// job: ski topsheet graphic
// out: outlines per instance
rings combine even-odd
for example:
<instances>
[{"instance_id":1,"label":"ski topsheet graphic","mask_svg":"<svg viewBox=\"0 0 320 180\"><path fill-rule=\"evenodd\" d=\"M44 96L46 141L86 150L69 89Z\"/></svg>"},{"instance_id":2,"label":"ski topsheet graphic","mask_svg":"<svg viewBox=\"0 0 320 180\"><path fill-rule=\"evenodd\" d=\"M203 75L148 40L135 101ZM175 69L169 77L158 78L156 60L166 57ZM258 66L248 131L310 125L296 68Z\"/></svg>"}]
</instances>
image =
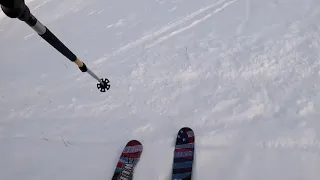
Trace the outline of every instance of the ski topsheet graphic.
<instances>
[{"instance_id":1,"label":"ski topsheet graphic","mask_svg":"<svg viewBox=\"0 0 320 180\"><path fill-rule=\"evenodd\" d=\"M142 144L139 141L135 140L130 140L126 145L120 157L116 168L113 176L112 180L132 180L134 171L134 169L140 158L143 148Z\"/></svg>"},{"instance_id":2,"label":"ski topsheet graphic","mask_svg":"<svg viewBox=\"0 0 320 180\"><path fill-rule=\"evenodd\" d=\"M188 127L184 127L179 130L176 140L175 148L174 153L173 167L172 176L172 180L191 180L192 174L192 170L194 155L194 146L195 138L194 133L192 129Z\"/></svg>"}]
</instances>

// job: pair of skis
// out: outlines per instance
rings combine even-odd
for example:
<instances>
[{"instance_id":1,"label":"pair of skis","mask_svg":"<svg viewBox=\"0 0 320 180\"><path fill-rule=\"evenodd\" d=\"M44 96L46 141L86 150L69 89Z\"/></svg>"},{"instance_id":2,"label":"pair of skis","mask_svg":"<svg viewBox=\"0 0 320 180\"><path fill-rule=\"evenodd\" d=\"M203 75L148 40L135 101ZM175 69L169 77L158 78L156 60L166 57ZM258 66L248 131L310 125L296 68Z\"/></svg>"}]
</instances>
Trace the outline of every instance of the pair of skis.
<instances>
[{"instance_id":1,"label":"pair of skis","mask_svg":"<svg viewBox=\"0 0 320 180\"><path fill-rule=\"evenodd\" d=\"M172 180L191 180L192 174L192 170L194 155L194 148L195 138L194 133L192 129L188 127L184 127L179 130L176 139L172 171ZM132 140L128 142L123 150L114 173L112 180L133 180L133 175L134 169L140 158L143 148L142 144L136 140Z\"/></svg>"}]
</instances>

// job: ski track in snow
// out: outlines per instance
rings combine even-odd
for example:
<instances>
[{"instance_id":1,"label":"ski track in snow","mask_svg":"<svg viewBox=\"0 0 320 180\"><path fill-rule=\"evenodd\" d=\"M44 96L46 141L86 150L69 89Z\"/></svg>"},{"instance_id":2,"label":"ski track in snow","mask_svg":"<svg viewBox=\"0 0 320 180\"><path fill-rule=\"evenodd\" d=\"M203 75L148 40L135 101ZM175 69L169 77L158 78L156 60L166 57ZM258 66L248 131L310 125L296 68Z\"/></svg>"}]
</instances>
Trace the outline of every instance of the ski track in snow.
<instances>
[{"instance_id":1,"label":"ski track in snow","mask_svg":"<svg viewBox=\"0 0 320 180\"><path fill-rule=\"evenodd\" d=\"M93 62L96 64L99 64L103 62L109 58L109 57L114 56L123 52L129 49L130 49L147 42L148 41L155 41L150 43L151 44L144 46L147 48L151 48L156 45L182 32L193 27L207 19L211 17L212 15L221 11L237 1L239 0L228 1L224 0L219 0L219 1L191 13L185 17L179 20L168 24L156 31L135 41L128 44L111 53L111 54L99 59ZM199 19L195 20L192 22L182 27L177 30L173 31L172 30L177 27L181 25L210 10L214 8L216 8L214 11ZM168 35L162 35L164 34L171 31L173 32ZM222 4L221 8L217 8L216 7L220 5ZM157 38L157 40L153 39Z\"/></svg>"},{"instance_id":2,"label":"ski track in snow","mask_svg":"<svg viewBox=\"0 0 320 180\"><path fill-rule=\"evenodd\" d=\"M156 45L178 34L193 27L209 18L214 14L219 12L226 8L237 1L239 0L234 0L223 4L221 7L214 10L213 13L210 13L205 16L202 18L198 19L194 21L190 24L184 27L179 29L172 32L168 35L167 36L163 36L159 38L154 42L149 45L146 46L146 48L151 48ZM212 4L211 6L209 6L200 10L201 12L201 13L206 10L207 9L212 8ZM200 13L196 13L199 14L201 14ZM187 19L188 18L184 19L187 20Z\"/></svg>"}]
</instances>

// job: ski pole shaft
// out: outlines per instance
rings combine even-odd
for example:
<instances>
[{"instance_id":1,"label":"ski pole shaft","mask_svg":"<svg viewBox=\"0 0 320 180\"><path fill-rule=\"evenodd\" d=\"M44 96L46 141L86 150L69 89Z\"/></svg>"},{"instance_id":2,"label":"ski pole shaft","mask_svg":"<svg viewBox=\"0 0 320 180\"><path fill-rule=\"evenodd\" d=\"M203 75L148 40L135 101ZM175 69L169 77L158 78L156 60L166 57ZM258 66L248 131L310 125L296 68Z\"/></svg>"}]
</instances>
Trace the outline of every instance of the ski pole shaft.
<instances>
[{"instance_id":1,"label":"ski pole shaft","mask_svg":"<svg viewBox=\"0 0 320 180\"><path fill-rule=\"evenodd\" d=\"M87 68L85 64L80 60L78 59L76 55L65 46L49 29L45 26L35 17L31 14L29 9L27 6L24 11L20 17L18 17L20 20L26 22L31 28L37 32L39 36L40 36L57 50L71 61L75 63L79 68L82 72L87 72Z\"/></svg>"},{"instance_id":2,"label":"ski pole shaft","mask_svg":"<svg viewBox=\"0 0 320 180\"><path fill-rule=\"evenodd\" d=\"M24 0L12 0L9 4L6 3L4 7L3 4L1 7L4 13L9 17L13 18L17 18L27 23L33 30L37 32L39 36L40 36L58 51L71 61L75 63L82 72L86 72L99 82L99 84L97 84L97 88L102 92L105 92L106 88L108 91L110 87L108 79L101 79L86 66L85 63L78 59L76 55L65 46L49 29L45 26L30 12L29 8L25 5Z\"/></svg>"}]
</instances>

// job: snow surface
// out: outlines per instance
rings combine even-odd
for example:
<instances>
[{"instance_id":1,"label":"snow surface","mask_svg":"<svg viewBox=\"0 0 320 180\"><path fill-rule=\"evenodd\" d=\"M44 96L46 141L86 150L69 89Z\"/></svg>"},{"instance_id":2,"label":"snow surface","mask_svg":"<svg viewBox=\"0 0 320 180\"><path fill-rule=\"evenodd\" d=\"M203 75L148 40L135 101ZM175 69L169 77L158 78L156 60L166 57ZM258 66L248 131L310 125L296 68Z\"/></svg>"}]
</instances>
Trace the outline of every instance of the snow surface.
<instances>
[{"instance_id":1,"label":"snow surface","mask_svg":"<svg viewBox=\"0 0 320 180\"><path fill-rule=\"evenodd\" d=\"M86 74L81 73L75 66L41 39L26 23L0 16L0 180L90 180L106 180L111 178L122 149L129 139L138 139L144 146L144 151L135 170L134 180L170 180L175 135L182 126L189 126L194 129L196 137L196 149L193 180L318 180L320 176L320 93L319 75L320 71L320 0L137 0L133 1L115 0L35 0L26 2L34 15L47 26L99 76L110 78L111 90L103 94L96 89L96 81Z\"/></svg>"}]
</instances>

